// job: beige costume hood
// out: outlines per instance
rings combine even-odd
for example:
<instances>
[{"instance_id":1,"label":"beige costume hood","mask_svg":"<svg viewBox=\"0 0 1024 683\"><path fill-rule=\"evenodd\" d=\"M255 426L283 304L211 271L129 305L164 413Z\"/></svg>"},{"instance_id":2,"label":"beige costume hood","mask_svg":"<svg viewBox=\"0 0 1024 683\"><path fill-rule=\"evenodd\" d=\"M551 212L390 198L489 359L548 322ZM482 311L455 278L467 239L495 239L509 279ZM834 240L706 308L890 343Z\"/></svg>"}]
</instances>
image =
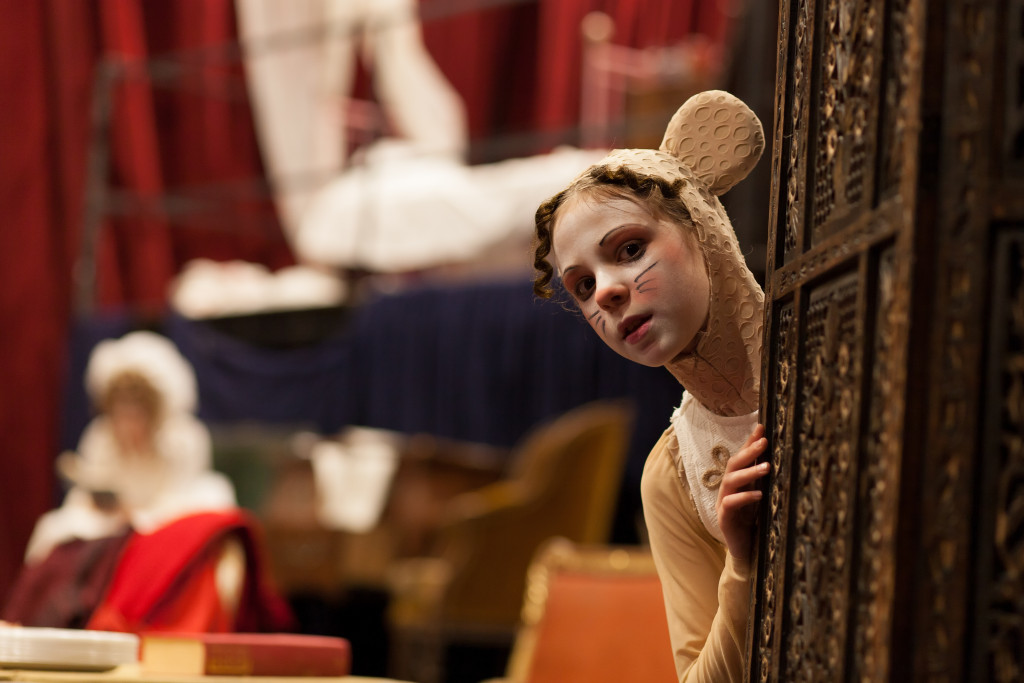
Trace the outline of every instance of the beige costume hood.
<instances>
[{"instance_id":1,"label":"beige costume hood","mask_svg":"<svg viewBox=\"0 0 1024 683\"><path fill-rule=\"evenodd\" d=\"M702 404L718 415L742 415L757 410L763 318L763 292L747 266L730 221L718 197L748 175L764 150L763 127L754 113L741 101L725 91L705 91L687 99L669 122L660 149L616 149L595 165L616 168L626 167L642 175L661 178L671 182L682 181L679 195L691 215L710 279L709 315L694 351L675 358L667 367Z\"/></svg>"}]
</instances>

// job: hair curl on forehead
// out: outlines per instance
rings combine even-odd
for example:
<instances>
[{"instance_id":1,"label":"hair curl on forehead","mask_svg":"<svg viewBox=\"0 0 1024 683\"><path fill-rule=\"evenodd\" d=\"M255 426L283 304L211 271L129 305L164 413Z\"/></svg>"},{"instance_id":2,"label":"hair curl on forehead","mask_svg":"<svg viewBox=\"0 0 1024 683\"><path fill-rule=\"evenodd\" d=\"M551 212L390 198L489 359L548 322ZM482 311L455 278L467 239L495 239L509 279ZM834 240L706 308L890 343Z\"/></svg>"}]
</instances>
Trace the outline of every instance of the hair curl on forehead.
<instances>
[{"instance_id":1,"label":"hair curl on forehead","mask_svg":"<svg viewBox=\"0 0 1024 683\"><path fill-rule=\"evenodd\" d=\"M689 211L678 195L684 182L680 179L671 182L663 178L638 173L624 166L612 167L604 165L593 167L579 177L565 189L541 204L535 215L535 234L533 240L534 270L533 292L540 298L551 298L553 291L550 283L554 276L554 269L549 259L552 249L553 230L558 211L569 198L583 194L603 194L609 198L622 198L637 202L658 218L666 219L691 228L693 224Z\"/></svg>"}]
</instances>

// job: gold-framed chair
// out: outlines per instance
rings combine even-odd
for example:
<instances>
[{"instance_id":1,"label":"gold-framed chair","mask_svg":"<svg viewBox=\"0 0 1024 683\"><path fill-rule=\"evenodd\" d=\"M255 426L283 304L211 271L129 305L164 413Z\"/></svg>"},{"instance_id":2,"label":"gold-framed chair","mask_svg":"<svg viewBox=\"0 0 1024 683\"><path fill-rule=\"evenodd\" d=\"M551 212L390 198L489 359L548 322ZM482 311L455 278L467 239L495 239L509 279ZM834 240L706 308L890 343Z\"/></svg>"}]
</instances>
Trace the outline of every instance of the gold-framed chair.
<instances>
[{"instance_id":1,"label":"gold-framed chair","mask_svg":"<svg viewBox=\"0 0 1024 683\"><path fill-rule=\"evenodd\" d=\"M617 683L635 681L672 683L676 676L660 584L649 548L641 546L584 545L561 538L553 538L543 546L530 566L523 603L522 622L510 657L505 679L492 679L486 683L563 683L567 681L586 681L590 683Z\"/></svg>"},{"instance_id":2,"label":"gold-framed chair","mask_svg":"<svg viewBox=\"0 0 1024 683\"><path fill-rule=\"evenodd\" d=\"M533 430L513 452L511 468L505 479L453 498L448 504L432 555L404 560L395 564L390 571L391 599L389 621L392 633L392 675L426 683L443 680L445 648L452 643L511 647L518 625L527 570L538 548L551 537L562 536L580 543L607 543L619 493L633 419L633 407L628 401L606 400L582 405Z\"/></svg>"}]
</instances>

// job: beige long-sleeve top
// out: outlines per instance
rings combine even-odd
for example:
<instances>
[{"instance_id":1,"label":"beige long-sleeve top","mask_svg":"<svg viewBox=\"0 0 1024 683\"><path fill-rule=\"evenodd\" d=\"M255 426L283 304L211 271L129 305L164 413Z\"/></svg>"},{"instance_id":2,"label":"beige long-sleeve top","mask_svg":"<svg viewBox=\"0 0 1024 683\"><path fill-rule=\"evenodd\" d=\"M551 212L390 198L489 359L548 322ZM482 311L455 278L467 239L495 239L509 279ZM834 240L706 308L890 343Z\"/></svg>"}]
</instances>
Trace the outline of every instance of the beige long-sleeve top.
<instances>
[{"instance_id":1,"label":"beige long-sleeve top","mask_svg":"<svg viewBox=\"0 0 1024 683\"><path fill-rule=\"evenodd\" d=\"M723 683L742 680L749 602L749 568L741 565L728 553L725 546L711 535L700 519L684 475L680 476L677 467L678 443L671 427L663 434L646 461L641 486L644 513L654 560L662 583L670 634L679 681L689 683Z\"/></svg>"}]
</instances>

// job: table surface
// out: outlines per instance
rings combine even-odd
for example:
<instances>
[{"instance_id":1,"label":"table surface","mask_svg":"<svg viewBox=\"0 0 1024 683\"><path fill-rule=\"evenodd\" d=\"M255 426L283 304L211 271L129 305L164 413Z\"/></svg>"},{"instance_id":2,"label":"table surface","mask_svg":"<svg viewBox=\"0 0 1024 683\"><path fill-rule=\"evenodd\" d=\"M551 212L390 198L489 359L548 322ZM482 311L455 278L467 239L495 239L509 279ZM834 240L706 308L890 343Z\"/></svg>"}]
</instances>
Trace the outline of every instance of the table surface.
<instances>
[{"instance_id":1,"label":"table surface","mask_svg":"<svg viewBox=\"0 0 1024 683\"><path fill-rule=\"evenodd\" d=\"M253 678L258 678L261 683L298 683L368 683L409 683L393 679L353 676L321 678L317 677L271 677L265 676L253 677L215 676L208 677L143 674L137 665L125 665L109 671L92 672L16 669L0 669L0 681L32 683L113 683L118 682L141 683L194 683L201 679L210 679L220 683L251 682Z\"/></svg>"}]
</instances>

